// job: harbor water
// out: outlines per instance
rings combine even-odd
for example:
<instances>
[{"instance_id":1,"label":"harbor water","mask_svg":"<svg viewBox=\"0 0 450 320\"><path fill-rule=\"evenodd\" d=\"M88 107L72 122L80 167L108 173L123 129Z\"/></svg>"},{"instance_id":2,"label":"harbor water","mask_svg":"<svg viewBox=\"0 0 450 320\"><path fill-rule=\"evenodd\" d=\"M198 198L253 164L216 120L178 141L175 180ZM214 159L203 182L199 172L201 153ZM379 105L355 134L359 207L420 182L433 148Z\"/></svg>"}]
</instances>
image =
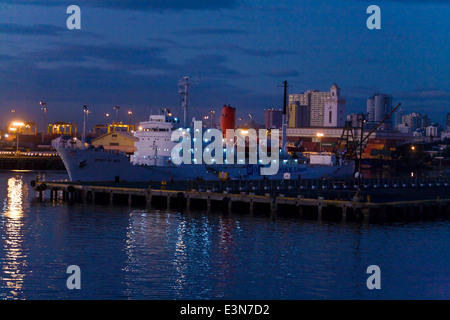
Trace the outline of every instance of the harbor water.
<instances>
[{"instance_id":1,"label":"harbor water","mask_svg":"<svg viewBox=\"0 0 450 320\"><path fill-rule=\"evenodd\" d=\"M263 300L312 299L450 299L450 222L446 220L375 224L307 221L282 218L273 221L264 215L232 214L197 212L188 213L123 206L108 206L73 204L49 200L39 201L29 183L36 177L34 172L1 172L0 177L0 196L3 202L0 217L0 299L202 299ZM368 277L367 268L372 265L380 266L381 273L381 290L369 290L366 283ZM81 273L81 290L68 290L66 283L68 277L67 268L72 265L79 266ZM45 173L45 179L67 179L66 173Z\"/></svg>"}]
</instances>

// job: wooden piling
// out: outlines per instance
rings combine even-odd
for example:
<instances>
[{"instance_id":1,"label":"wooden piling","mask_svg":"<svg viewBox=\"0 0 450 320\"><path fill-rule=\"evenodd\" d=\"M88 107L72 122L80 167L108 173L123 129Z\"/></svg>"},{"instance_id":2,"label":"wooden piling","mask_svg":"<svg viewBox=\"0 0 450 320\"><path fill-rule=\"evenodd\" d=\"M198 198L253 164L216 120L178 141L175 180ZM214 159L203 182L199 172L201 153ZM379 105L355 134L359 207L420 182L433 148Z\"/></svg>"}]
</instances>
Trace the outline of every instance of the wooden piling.
<instances>
[{"instance_id":1,"label":"wooden piling","mask_svg":"<svg viewBox=\"0 0 450 320\"><path fill-rule=\"evenodd\" d=\"M322 202L319 202L317 206L318 212L318 217L317 219L319 222L322 221L323 213L323 206Z\"/></svg>"},{"instance_id":2,"label":"wooden piling","mask_svg":"<svg viewBox=\"0 0 450 320\"><path fill-rule=\"evenodd\" d=\"M71 200L84 202L91 199L95 203L95 194L100 193L109 197L109 203L121 201L131 206L135 198L145 198L148 210L150 209L153 196L166 198L169 210L171 206L171 198L175 198L179 201L186 201L186 209L190 212L192 199L196 199L202 202L206 201L206 211L210 212L215 209L212 205L213 201L222 202L222 208L230 214L233 212L233 201L238 204L234 209L247 207L250 215L254 214L255 206L265 206L270 212L270 218L274 220L282 207L284 212L288 210L302 218L308 208L317 210L317 220L320 221L329 216L334 219L341 218L344 223L354 215L349 216L349 208L360 221L369 221L372 213L382 218L387 216L397 218L406 218L423 215L424 206L439 216L445 216L450 212L449 205L450 199L438 199L399 201L382 203L375 201L373 196L370 202L341 199L333 199L315 198L317 193L312 192L313 198L306 198L306 190L300 191L298 195L283 188L281 184L273 184L272 188L280 187L280 191L274 194L275 189L268 189L269 183L247 186L253 190L249 193L243 191L242 186L233 181L217 185L217 184L205 182L206 186L200 186L200 190L208 190L201 192L188 189L182 193L180 189L172 190L153 190L149 187L117 187L111 184L97 185L76 184L70 183L46 182L44 186L40 183L33 186L40 199L44 197L43 189L48 189L50 193L50 200L56 200L61 193L63 201ZM322 189L320 183L314 190ZM299 185L293 185L294 190ZM114 199L114 194L119 196ZM240 192L236 193L240 186Z\"/></svg>"},{"instance_id":3,"label":"wooden piling","mask_svg":"<svg viewBox=\"0 0 450 320\"><path fill-rule=\"evenodd\" d=\"M342 222L344 222L344 224L347 220L347 207L348 206L344 205L341 207L342 213Z\"/></svg>"}]
</instances>

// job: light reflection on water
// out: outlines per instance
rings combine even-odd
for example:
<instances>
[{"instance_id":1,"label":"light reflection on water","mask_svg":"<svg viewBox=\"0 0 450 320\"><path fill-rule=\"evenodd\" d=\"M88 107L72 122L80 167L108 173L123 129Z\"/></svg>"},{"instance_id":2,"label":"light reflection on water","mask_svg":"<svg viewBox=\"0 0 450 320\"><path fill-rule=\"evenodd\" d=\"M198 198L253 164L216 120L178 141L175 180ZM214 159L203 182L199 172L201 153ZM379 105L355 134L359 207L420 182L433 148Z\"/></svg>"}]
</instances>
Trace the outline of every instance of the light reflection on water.
<instances>
[{"instance_id":1,"label":"light reflection on water","mask_svg":"<svg viewBox=\"0 0 450 320\"><path fill-rule=\"evenodd\" d=\"M3 200L3 208L0 217L0 299L312 299L337 299L450 298L449 245L450 223L442 221L367 226L358 224L308 222L294 219L280 219L274 222L264 216L232 215L194 213L190 214L133 208L75 204L46 201L42 203L35 200L36 194L28 186L35 174L0 173L0 196ZM365 287L367 265L376 264L381 266L383 289L379 292L371 292ZM82 290L75 292L66 289L66 267L73 264L80 265L82 272ZM60 174L54 179L65 179Z\"/></svg>"},{"instance_id":2,"label":"light reflection on water","mask_svg":"<svg viewBox=\"0 0 450 320\"><path fill-rule=\"evenodd\" d=\"M27 199L28 195L28 186L24 185L21 176L17 176L12 178L8 179L7 197L3 201L3 205L1 219L1 223L4 227L4 234L2 234L2 240L4 240L4 248L5 256L1 265L3 272L1 279L1 287L0 296L3 298L13 299L18 297L21 293L25 276L24 269L27 263L26 260L27 256L23 251L22 246L24 239L22 232L23 223L22 220L24 209L23 199Z\"/></svg>"}]
</instances>

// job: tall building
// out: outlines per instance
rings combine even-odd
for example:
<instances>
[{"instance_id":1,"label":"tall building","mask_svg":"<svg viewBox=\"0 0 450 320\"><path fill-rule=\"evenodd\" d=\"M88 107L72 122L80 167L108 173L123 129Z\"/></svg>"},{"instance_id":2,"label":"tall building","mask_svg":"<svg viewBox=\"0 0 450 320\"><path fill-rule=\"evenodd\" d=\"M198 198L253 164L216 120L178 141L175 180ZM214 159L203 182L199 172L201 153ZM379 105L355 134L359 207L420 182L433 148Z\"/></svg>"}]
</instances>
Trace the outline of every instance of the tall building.
<instances>
[{"instance_id":1,"label":"tall building","mask_svg":"<svg viewBox=\"0 0 450 320\"><path fill-rule=\"evenodd\" d=\"M340 95L340 88L334 83L330 90L331 95L329 99L325 102L324 109L324 127L345 127L345 101Z\"/></svg>"},{"instance_id":2,"label":"tall building","mask_svg":"<svg viewBox=\"0 0 450 320\"><path fill-rule=\"evenodd\" d=\"M354 128L360 128L361 126L361 114L354 113L350 113L352 114L347 115L347 121L350 122L351 126Z\"/></svg>"},{"instance_id":3,"label":"tall building","mask_svg":"<svg viewBox=\"0 0 450 320\"><path fill-rule=\"evenodd\" d=\"M373 96L367 100L367 109L368 119L369 125L377 125L384 120L387 114L391 112L393 108L393 101L392 96L377 93ZM388 129L392 128L393 121L391 117L383 124L382 128Z\"/></svg>"},{"instance_id":4,"label":"tall building","mask_svg":"<svg viewBox=\"0 0 450 320\"><path fill-rule=\"evenodd\" d=\"M446 130L450 132L450 113L447 113L446 122Z\"/></svg>"},{"instance_id":5,"label":"tall building","mask_svg":"<svg viewBox=\"0 0 450 320\"><path fill-rule=\"evenodd\" d=\"M302 126L321 127L325 126L325 103L328 102L327 109L327 126L337 126L341 125L341 122L345 123L345 110L343 109L344 103L340 96L340 88L334 83L329 92L321 92L318 90L309 90L305 93L289 95L289 105L297 105L289 109L288 119L298 119L301 117L300 121L296 120L288 123L291 125L295 121L305 124ZM300 116L295 112L303 113L304 116ZM308 112L308 118L304 114Z\"/></svg>"},{"instance_id":6,"label":"tall building","mask_svg":"<svg viewBox=\"0 0 450 320\"><path fill-rule=\"evenodd\" d=\"M264 112L265 128L268 129L281 129L282 127L282 123L283 111L279 109L265 109Z\"/></svg>"},{"instance_id":7,"label":"tall building","mask_svg":"<svg viewBox=\"0 0 450 320\"><path fill-rule=\"evenodd\" d=\"M402 125L409 128L410 132L412 132L416 130L416 129L425 128L429 126L430 125L430 121L427 115L425 115L418 113L410 113L412 114L404 115L402 117Z\"/></svg>"},{"instance_id":8,"label":"tall building","mask_svg":"<svg viewBox=\"0 0 450 320\"><path fill-rule=\"evenodd\" d=\"M290 103L287 110L288 118L287 125L289 128L308 127L310 122L310 110L308 106L306 105L301 105L300 102L296 101L297 102Z\"/></svg>"}]
</instances>

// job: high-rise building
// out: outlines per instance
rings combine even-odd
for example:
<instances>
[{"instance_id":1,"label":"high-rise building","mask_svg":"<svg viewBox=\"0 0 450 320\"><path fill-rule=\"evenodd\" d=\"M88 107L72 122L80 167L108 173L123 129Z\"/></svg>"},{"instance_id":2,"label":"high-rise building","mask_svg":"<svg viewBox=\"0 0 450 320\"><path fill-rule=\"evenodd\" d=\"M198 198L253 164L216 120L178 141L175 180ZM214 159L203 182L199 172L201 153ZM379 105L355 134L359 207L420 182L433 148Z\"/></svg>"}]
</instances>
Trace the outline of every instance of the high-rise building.
<instances>
[{"instance_id":1,"label":"high-rise building","mask_svg":"<svg viewBox=\"0 0 450 320\"><path fill-rule=\"evenodd\" d=\"M430 123L428 116L418 113L410 113L412 114L404 115L402 117L402 125L409 128L410 132L412 132L416 130L417 129L429 127Z\"/></svg>"},{"instance_id":2,"label":"high-rise building","mask_svg":"<svg viewBox=\"0 0 450 320\"><path fill-rule=\"evenodd\" d=\"M386 116L392 111L393 107L393 101L392 96L377 93L373 96L367 100L367 109L368 119L369 125L377 125L383 121ZM386 129L392 128L393 121L391 117L381 126Z\"/></svg>"},{"instance_id":3,"label":"high-rise building","mask_svg":"<svg viewBox=\"0 0 450 320\"><path fill-rule=\"evenodd\" d=\"M297 100L296 102L290 103L287 110L288 118L287 126L290 128L304 127L308 127L309 125L310 113L309 107L306 105L301 105Z\"/></svg>"},{"instance_id":4,"label":"high-rise building","mask_svg":"<svg viewBox=\"0 0 450 320\"><path fill-rule=\"evenodd\" d=\"M361 114L352 113L348 115L347 116L347 121L350 122L351 126L354 128L360 128L361 126Z\"/></svg>"},{"instance_id":5,"label":"high-rise building","mask_svg":"<svg viewBox=\"0 0 450 320\"><path fill-rule=\"evenodd\" d=\"M446 121L446 125L447 129L445 130L450 131L450 113L447 113Z\"/></svg>"},{"instance_id":6,"label":"high-rise building","mask_svg":"<svg viewBox=\"0 0 450 320\"><path fill-rule=\"evenodd\" d=\"M327 126L343 126L345 123L345 115L344 102L340 95L340 89L335 83L328 92L321 92L318 90L308 90L307 92L299 94L293 94L289 95L289 105L295 105L289 109L288 119L296 119L288 122L290 127L296 122L302 123L303 126L320 127L325 126L325 103L328 102L327 109ZM300 121L298 121L300 116L296 113L299 112L303 114ZM307 111L308 117L304 116Z\"/></svg>"},{"instance_id":7,"label":"high-rise building","mask_svg":"<svg viewBox=\"0 0 450 320\"><path fill-rule=\"evenodd\" d=\"M435 138L439 136L438 127L433 125L426 127L425 131L425 135L426 137L430 137Z\"/></svg>"},{"instance_id":8,"label":"high-rise building","mask_svg":"<svg viewBox=\"0 0 450 320\"><path fill-rule=\"evenodd\" d=\"M268 129L282 129L282 124L283 110L277 109L266 109L265 111L264 109L265 128Z\"/></svg>"},{"instance_id":9,"label":"high-rise building","mask_svg":"<svg viewBox=\"0 0 450 320\"><path fill-rule=\"evenodd\" d=\"M324 127L345 127L345 101L340 95L340 88L334 83L330 90L331 95L329 99L325 102L324 109Z\"/></svg>"}]
</instances>

